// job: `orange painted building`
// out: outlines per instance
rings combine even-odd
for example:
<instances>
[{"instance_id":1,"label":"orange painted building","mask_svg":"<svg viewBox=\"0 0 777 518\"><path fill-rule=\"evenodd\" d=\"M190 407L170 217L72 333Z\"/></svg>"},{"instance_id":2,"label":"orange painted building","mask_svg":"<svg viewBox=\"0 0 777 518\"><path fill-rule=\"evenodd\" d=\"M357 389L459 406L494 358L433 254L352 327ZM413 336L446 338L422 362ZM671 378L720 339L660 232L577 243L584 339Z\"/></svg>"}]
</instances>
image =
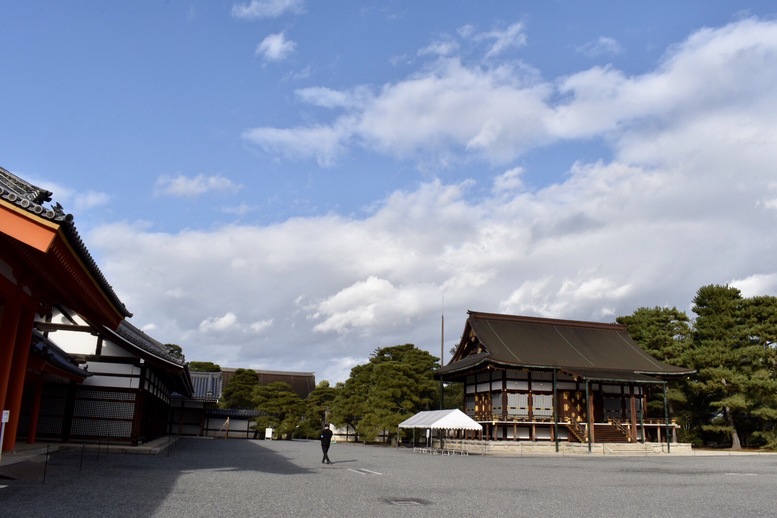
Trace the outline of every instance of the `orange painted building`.
<instances>
[{"instance_id":1,"label":"orange painted building","mask_svg":"<svg viewBox=\"0 0 777 518\"><path fill-rule=\"evenodd\" d=\"M34 186L0 167L0 407L8 415L1 451L12 451L20 429L28 442L35 442L42 403L46 406L46 389L55 386L72 393L93 375L81 366L99 360L102 337L98 340L94 350L76 360L51 340L50 334L58 329L51 324L44 326L55 315L67 312L78 316L79 326L94 331L83 336L104 336L128 352L124 362L133 362L140 367L138 394L145 408L153 408L147 393L162 401L174 389L186 394L192 385L183 360L165 358L166 349L133 328L125 319L132 316L103 276L78 234L71 215L65 213L59 204L50 205L52 193ZM127 438L135 442L140 435L145 417L139 402L133 410L134 428L140 431ZM78 398L73 396L65 401L66 410ZM155 379L161 380L162 390L153 387Z\"/></svg>"}]
</instances>

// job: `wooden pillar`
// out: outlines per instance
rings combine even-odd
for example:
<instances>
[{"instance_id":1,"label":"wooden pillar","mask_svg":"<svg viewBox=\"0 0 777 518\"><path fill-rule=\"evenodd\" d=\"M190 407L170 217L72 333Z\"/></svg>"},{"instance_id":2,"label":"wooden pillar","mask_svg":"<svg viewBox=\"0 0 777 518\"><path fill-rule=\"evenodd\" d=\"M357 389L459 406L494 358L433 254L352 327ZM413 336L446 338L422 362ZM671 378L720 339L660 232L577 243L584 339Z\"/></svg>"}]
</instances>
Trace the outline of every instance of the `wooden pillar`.
<instances>
[{"instance_id":1,"label":"wooden pillar","mask_svg":"<svg viewBox=\"0 0 777 518\"><path fill-rule=\"evenodd\" d=\"M555 369L551 372L553 373L552 384L553 382L552 409L553 417L552 440L554 441L555 445L556 452L560 451L559 450L558 431L558 420L559 416L558 409L557 377L557 370Z\"/></svg>"},{"instance_id":2,"label":"wooden pillar","mask_svg":"<svg viewBox=\"0 0 777 518\"><path fill-rule=\"evenodd\" d=\"M591 444L595 442L594 423L594 412L593 397L591 393L589 380L585 380L586 388L586 407L587 411L588 431L588 441L589 453L591 450Z\"/></svg>"},{"instance_id":3,"label":"wooden pillar","mask_svg":"<svg viewBox=\"0 0 777 518\"><path fill-rule=\"evenodd\" d=\"M34 312L31 306L25 306L20 309L13 354L9 371L8 386L5 398L5 409L10 411L10 416L6 427L2 450L7 451L13 450L18 428L25 378L27 369L34 316Z\"/></svg>"},{"instance_id":4,"label":"wooden pillar","mask_svg":"<svg viewBox=\"0 0 777 518\"><path fill-rule=\"evenodd\" d=\"M8 409L6 402L9 386L11 369L16 343L17 333L21 311L21 305L19 297L4 300L2 315L0 318L0 410Z\"/></svg>"},{"instance_id":5,"label":"wooden pillar","mask_svg":"<svg viewBox=\"0 0 777 518\"><path fill-rule=\"evenodd\" d=\"M42 378L37 378L34 383L34 388L33 401L31 411L30 421L28 429L27 443L32 444L36 442L37 431L44 384Z\"/></svg>"},{"instance_id":6,"label":"wooden pillar","mask_svg":"<svg viewBox=\"0 0 777 518\"><path fill-rule=\"evenodd\" d=\"M632 442L637 442L638 438L637 433L637 416L636 401L634 391L634 387L633 384L630 388L630 412L631 434L630 432Z\"/></svg>"}]
</instances>

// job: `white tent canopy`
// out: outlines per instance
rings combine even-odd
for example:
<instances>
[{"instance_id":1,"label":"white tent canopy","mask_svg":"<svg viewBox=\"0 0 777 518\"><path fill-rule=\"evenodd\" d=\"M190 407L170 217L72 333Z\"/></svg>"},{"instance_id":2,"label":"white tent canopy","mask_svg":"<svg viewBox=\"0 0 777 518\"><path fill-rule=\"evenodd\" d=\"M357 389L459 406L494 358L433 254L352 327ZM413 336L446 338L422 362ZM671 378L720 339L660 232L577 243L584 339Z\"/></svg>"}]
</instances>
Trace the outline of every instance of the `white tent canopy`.
<instances>
[{"instance_id":1,"label":"white tent canopy","mask_svg":"<svg viewBox=\"0 0 777 518\"><path fill-rule=\"evenodd\" d=\"M423 411L416 414L398 425L399 428L445 429L456 430L473 430L482 431L482 425L475 421L458 409L448 409L450 410Z\"/></svg>"}]
</instances>

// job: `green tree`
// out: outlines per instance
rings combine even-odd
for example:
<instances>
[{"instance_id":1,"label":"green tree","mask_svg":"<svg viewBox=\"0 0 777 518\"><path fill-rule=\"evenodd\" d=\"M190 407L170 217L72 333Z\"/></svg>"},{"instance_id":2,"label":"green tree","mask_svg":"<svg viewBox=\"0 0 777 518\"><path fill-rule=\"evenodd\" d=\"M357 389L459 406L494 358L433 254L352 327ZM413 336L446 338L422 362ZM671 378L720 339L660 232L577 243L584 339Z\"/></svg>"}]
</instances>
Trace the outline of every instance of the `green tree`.
<instances>
[{"instance_id":1,"label":"green tree","mask_svg":"<svg viewBox=\"0 0 777 518\"><path fill-rule=\"evenodd\" d=\"M753 418L747 421L753 425L746 428L746 433L752 433L753 443L762 444L777 451L777 296L757 296L745 300L743 323L747 329L749 364L750 377L746 395L749 401L750 412Z\"/></svg>"},{"instance_id":2,"label":"green tree","mask_svg":"<svg viewBox=\"0 0 777 518\"><path fill-rule=\"evenodd\" d=\"M688 366L686 357L691 341L692 330L689 317L677 308L658 307L650 308L643 307L637 309L632 315L619 317L615 320L626 327L630 336L647 352L659 360L678 366ZM667 399L671 414L676 417L680 426L680 441L700 444L702 440L698 433L697 425L699 420L698 411L688 404L688 380L678 380L670 383L667 389ZM647 415L663 416L664 408L663 390L660 394L654 391L648 401ZM701 412L706 415L708 411Z\"/></svg>"},{"instance_id":3,"label":"green tree","mask_svg":"<svg viewBox=\"0 0 777 518\"><path fill-rule=\"evenodd\" d=\"M337 394L338 389L330 386L329 381L323 380L316 387L307 397L305 401L306 406L304 423L300 426L300 432L305 436L309 438L317 438L324 424L329 422L328 415L331 409L332 404Z\"/></svg>"},{"instance_id":4,"label":"green tree","mask_svg":"<svg viewBox=\"0 0 777 518\"><path fill-rule=\"evenodd\" d=\"M184 356L182 347L178 345L169 343L170 344L164 344L168 350L171 355L182 360L185 358Z\"/></svg>"},{"instance_id":5,"label":"green tree","mask_svg":"<svg viewBox=\"0 0 777 518\"><path fill-rule=\"evenodd\" d=\"M690 355L692 366L697 369L698 375L690 387L700 401L708 406L714 416L711 422L701 425L704 430L730 437L732 449L739 449L754 439L759 442L769 442L774 436L774 423L777 416L777 378L775 374L775 338L777 334L777 299L770 297L743 298L739 290L731 286L710 285L700 288L695 297L693 311L698 315L694 325L693 345Z\"/></svg>"},{"instance_id":6,"label":"green tree","mask_svg":"<svg viewBox=\"0 0 777 518\"><path fill-rule=\"evenodd\" d=\"M211 362L193 361L189 363L189 367L190 371L201 372L221 372L220 366Z\"/></svg>"},{"instance_id":7,"label":"green tree","mask_svg":"<svg viewBox=\"0 0 777 518\"><path fill-rule=\"evenodd\" d=\"M280 437L292 438L303 419L305 411L305 402L296 394L288 383L279 381L266 385L258 385L253 388L251 398L255 409L264 412L265 416L256 419L256 427L271 427L275 429Z\"/></svg>"},{"instance_id":8,"label":"green tree","mask_svg":"<svg viewBox=\"0 0 777 518\"><path fill-rule=\"evenodd\" d=\"M354 367L349 378L337 395L333 403L332 418L334 423L351 425L363 441L372 441L383 431L394 434L399 423L418 411L432 409L439 398L439 383L433 379L433 369L438 366L438 359L427 352L417 348L412 343L378 349L372 354L368 363Z\"/></svg>"},{"instance_id":9,"label":"green tree","mask_svg":"<svg viewBox=\"0 0 777 518\"><path fill-rule=\"evenodd\" d=\"M642 346L649 354L662 361L675 365L682 366L685 354L691 339L691 331L690 319L686 314L675 307L671 308L661 307L647 308L638 308L631 316L622 316L615 319L618 323L626 326L630 336Z\"/></svg>"},{"instance_id":10,"label":"green tree","mask_svg":"<svg viewBox=\"0 0 777 518\"><path fill-rule=\"evenodd\" d=\"M464 384L460 382L445 382L443 394L444 394L443 403L442 407L445 409L464 409Z\"/></svg>"},{"instance_id":11,"label":"green tree","mask_svg":"<svg viewBox=\"0 0 777 518\"><path fill-rule=\"evenodd\" d=\"M370 388L371 367L367 364L353 366L350 376L344 383L338 384L338 392L332 403L330 418L332 422L341 425L347 425L358 431L359 424L367 411L367 398Z\"/></svg>"},{"instance_id":12,"label":"green tree","mask_svg":"<svg viewBox=\"0 0 777 518\"><path fill-rule=\"evenodd\" d=\"M220 403L220 407L226 409L251 409L255 408L252 398L252 394L254 387L258 386L259 382L257 373L250 369L237 369L227 384L223 391L222 399Z\"/></svg>"}]
</instances>

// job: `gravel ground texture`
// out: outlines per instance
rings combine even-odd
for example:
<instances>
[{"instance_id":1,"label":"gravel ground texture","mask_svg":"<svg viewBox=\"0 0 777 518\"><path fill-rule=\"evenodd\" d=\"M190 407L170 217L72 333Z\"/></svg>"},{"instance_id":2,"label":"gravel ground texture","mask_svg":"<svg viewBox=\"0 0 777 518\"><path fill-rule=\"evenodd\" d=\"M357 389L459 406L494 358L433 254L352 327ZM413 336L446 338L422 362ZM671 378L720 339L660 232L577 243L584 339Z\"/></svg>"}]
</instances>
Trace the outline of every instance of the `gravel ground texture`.
<instances>
[{"instance_id":1,"label":"gravel ground texture","mask_svg":"<svg viewBox=\"0 0 777 518\"><path fill-rule=\"evenodd\" d=\"M411 449L336 443L330 450L331 465L321 464L321 449L317 441L264 441L191 438L178 441L169 451L157 455L97 454L78 450L60 451L51 455L49 462L27 461L8 467L0 481L0 517L163 517L348 517L481 516L700 517L751 517L776 515L777 455L701 456L641 456L625 457L588 455L519 457L449 456L416 453Z\"/></svg>"}]
</instances>

